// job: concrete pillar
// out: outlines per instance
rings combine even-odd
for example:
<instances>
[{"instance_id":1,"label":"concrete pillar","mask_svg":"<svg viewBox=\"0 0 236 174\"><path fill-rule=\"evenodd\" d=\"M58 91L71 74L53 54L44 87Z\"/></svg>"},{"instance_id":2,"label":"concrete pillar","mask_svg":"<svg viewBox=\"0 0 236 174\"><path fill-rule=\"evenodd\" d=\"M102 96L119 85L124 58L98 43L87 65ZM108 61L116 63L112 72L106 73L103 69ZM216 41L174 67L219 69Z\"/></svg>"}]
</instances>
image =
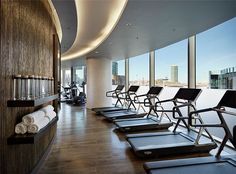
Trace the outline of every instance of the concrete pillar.
<instances>
[{"instance_id":1,"label":"concrete pillar","mask_svg":"<svg viewBox=\"0 0 236 174\"><path fill-rule=\"evenodd\" d=\"M196 88L196 36L191 36L193 37L189 37L188 42L188 88Z\"/></svg>"},{"instance_id":2,"label":"concrete pillar","mask_svg":"<svg viewBox=\"0 0 236 174\"><path fill-rule=\"evenodd\" d=\"M129 58L126 58L125 61L125 90L126 92L129 88Z\"/></svg>"},{"instance_id":3,"label":"concrete pillar","mask_svg":"<svg viewBox=\"0 0 236 174\"><path fill-rule=\"evenodd\" d=\"M90 109L96 107L102 107L111 106L112 102L111 98L106 97L106 91L108 91L112 89L112 72L111 65L112 61L108 59L104 58L87 58L86 64L87 66L87 103L86 107Z\"/></svg>"},{"instance_id":4,"label":"concrete pillar","mask_svg":"<svg viewBox=\"0 0 236 174\"><path fill-rule=\"evenodd\" d=\"M155 86L155 51L151 51L150 53L149 51L149 87Z\"/></svg>"}]
</instances>

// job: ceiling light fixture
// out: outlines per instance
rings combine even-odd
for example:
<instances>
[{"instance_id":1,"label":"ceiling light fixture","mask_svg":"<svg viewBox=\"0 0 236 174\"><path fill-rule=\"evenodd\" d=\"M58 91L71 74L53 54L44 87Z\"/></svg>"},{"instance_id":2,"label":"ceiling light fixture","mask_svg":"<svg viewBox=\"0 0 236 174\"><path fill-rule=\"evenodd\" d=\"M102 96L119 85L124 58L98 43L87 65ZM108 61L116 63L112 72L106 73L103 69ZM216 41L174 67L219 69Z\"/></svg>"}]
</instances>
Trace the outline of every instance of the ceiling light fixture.
<instances>
[{"instance_id":1,"label":"ceiling light fixture","mask_svg":"<svg viewBox=\"0 0 236 174\"><path fill-rule=\"evenodd\" d=\"M77 32L75 40L71 48L62 55L62 60L66 60L81 57L90 52L94 50L107 38L114 28L119 20L127 3L128 0L115 0L109 1L103 0L99 1L77 0L75 0L76 9L77 13Z\"/></svg>"},{"instance_id":2,"label":"ceiling light fixture","mask_svg":"<svg viewBox=\"0 0 236 174\"><path fill-rule=\"evenodd\" d=\"M129 27L133 25L130 23L126 23L127 24L125 25Z\"/></svg>"}]
</instances>

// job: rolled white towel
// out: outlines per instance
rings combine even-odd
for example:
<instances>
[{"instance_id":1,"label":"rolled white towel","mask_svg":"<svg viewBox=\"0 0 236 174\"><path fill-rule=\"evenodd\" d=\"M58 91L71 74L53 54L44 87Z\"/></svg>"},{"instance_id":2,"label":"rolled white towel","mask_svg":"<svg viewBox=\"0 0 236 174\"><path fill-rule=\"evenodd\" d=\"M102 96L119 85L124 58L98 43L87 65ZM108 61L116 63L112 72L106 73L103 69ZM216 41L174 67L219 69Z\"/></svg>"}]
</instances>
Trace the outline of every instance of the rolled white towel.
<instances>
[{"instance_id":1,"label":"rolled white towel","mask_svg":"<svg viewBox=\"0 0 236 174\"><path fill-rule=\"evenodd\" d=\"M15 133L18 134L25 134L27 131L27 125L22 122L18 123L15 127Z\"/></svg>"},{"instance_id":2,"label":"rolled white towel","mask_svg":"<svg viewBox=\"0 0 236 174\"><path fill-rule=\"evenodd\" d=\"M45 114L54 110L54 107L51 105L47 105L47 106L40 109L41 112L42 110Z\"/></svg>"},{"instance_id":3,"label":"rolled white towel","mask_svg":"<svg viewBox=\"0 0 236 174\"><path fill-rule=\"evenodd\" d=\"M45 117L43 118L36 123L32 124L31 123L28 127L28 133L36 133L41 129L46 126L49 122L48 118Z\"/></svg>"},{"instance_id":4,"label":"rolled white towel","mask_svg":"<svg viewBox=\"0 0 236 174\"><path fill-rule=\"evenodd\" d=\"M47 112L45 116L46 117L49 119L50 122L53 118L57 117L56 116L56 112L52 111L51 112Z\"/></svg>"},{"instance_id":5,"label":"rolled white towel","mask_svg":"<svg viewBox=\"0 0 236 174\"><path fill-rule=\"evenodd\" d=\"M22 119L23 122L27 125L32 124L38 122L38 120L39 120L45 117L45 113L42 111L37 111L35 112L34 112L24 116Z\"/></svg>"}]
</instances>

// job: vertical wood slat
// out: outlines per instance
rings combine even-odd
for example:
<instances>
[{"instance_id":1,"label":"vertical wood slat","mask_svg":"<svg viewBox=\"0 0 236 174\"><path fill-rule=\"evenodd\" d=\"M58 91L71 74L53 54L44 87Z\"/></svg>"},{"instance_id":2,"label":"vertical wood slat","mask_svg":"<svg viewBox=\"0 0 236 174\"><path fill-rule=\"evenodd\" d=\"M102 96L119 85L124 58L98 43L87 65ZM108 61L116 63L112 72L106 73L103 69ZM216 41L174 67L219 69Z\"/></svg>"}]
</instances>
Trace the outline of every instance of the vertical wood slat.
<instances>
[{"instance_id":1,"label":"vertical wood slat","mask_svg":"<svg viewBox=\"0 0 236 174\"><path fill-rule=\"evenodd\" d=\"M14 133L14 127L16 123L20 122L22 116L41 107L15 108L7 108L7 101L12 97L12 74L31 74L47 76L53 76L53 71L54 67L53 62L53 41L52 37L56 32L49 13L45 6L45 2L32 0L25 1L19 0L5 0L0 2L0 19L1 23L0 28L0 92L0 167L0 173L30 173L41 157L51 141L56 131L56 126L52 127L45 136L41 137L37 144L29 145L7 145L7 138Z\"/></svg>"}]
</instances>

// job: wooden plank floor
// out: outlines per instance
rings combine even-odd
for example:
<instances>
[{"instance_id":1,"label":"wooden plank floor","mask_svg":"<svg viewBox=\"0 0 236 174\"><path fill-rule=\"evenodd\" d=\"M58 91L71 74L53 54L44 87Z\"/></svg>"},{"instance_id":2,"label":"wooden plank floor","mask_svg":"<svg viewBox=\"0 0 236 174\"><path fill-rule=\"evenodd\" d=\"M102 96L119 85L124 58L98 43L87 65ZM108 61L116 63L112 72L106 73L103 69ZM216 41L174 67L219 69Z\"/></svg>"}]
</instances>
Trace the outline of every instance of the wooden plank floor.
<instances>
[{"instance_id":1,"label":"wooden plank floor","mask_svg":"<svg viewBox=\"0 0 236 174\"><path fill-rule=\"evenodd\" d=\"M109 173L116 174L141 174L145 173L142 166L144 162L180 158L185 158L210 155L208 154L194 154L175 156L163 157L158 159L142 160L137 158L132 152L128 143L126 142L122 133L118 133L114 130L115 126L102 119L102 117L97 116L90 110L80 107L71 106L63 103L59 114L59 118L56 137L50 153L39 171L39 174L105 174ZM210 152L214 155L217 149ZM230 153L223 152L223 155Z\"/></svg>"},{"instance_id":2,"label":"wooden plank floor","mask_svg":"<svg viewBox=\"0 0 236 174\"><path fill-rule=\"evenodd\" d=\"M123 136L114 132L114 125L105 121L100 117L95 115L92 111L84 109L80 107L74 107L63 103L61 110L59 113L59 118L57 132L51 152L39 172L40 174L61 173L72 174L70 173L81 174L85 173L88 174L104 174L108 173L117 174L140 174L145 173L142 166L144 162L135 157L129 147L129 144L125 141Z\"/></svg>"}]
</instances>

